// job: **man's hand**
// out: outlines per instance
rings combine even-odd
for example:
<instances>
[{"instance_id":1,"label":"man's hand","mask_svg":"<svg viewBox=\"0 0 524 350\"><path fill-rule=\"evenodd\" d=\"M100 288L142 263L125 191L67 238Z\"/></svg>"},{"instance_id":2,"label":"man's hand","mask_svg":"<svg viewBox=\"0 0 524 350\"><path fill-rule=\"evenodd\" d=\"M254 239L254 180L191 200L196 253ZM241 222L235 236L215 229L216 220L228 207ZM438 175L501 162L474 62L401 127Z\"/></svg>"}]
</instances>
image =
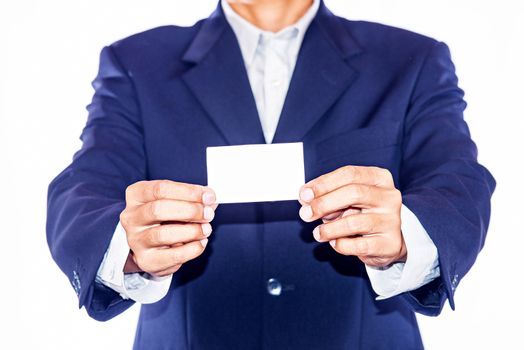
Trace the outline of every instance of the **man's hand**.
<instances>
[{"instance_id":1,"label":"man's hand","mask_svg":"<svg viewBox=\"0 0 524 350\"><path fill-rule=\"evenodd\" d=\"M210 223L214 216L214 211L217 207L215 193L208 187L165 180L141 181L128 187L126 191L126 207L120 216L120 221L127 234L127 238L131 251L123 272L144 271L156 276L165 276L176 272L182 264L201 255L205 248L212 230Z\"/></svg>"},{"instance_id":2,"label":"man's hand","mask_svg":"<svg viewBox=\"0 0 524 350\"><path fill-rule=\"evenodd\" d=\"M324 223L314 229L313 234L316 240L320 242L329 241L335 250L341 254L358 256L368 266L383 267L399 261L406 261L407 251L401 231L400 211L402 204L402 198L400 193L395 187L391 173L385 169L374 167L346 166L307 182L300 190L300 201L302 205L299 214L304 221L309 222L322 218Z\"/></svg>"}]
</instances>

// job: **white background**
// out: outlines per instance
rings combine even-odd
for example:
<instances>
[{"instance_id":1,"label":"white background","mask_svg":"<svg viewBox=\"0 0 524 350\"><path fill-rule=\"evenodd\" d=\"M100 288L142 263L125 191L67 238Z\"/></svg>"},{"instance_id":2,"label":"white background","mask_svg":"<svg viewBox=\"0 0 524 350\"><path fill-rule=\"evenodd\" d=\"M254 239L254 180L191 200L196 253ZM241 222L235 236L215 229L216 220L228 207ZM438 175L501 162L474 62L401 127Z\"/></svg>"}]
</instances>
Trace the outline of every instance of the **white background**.
<instances>
[{"instance_id":1,"label":"white background","mask_svg":"<svg viewBox=\"0 0 524 350\"><path fill-rule=\"evenodd\" d=\"M92 96L91 82L97 70L99 52L102 47L130 34L163 24L189 25L210 13L216 5L215 1L164 0L152 1L122 0L58 1L17 0L0 2L0 188L1 244L0 311L1 327L0 348L49 349L125 349L131 347L138 308L134 308L106 323L98 323L77 309L77 299L68 281L51 259L45 239L46 191L50 180L71 161L72 154L81 146L78 138L87 116L85 108ZM524 13L519 1L395 0L325 0L334 13L353 19L372 20L406 28L445 41L450 47L469 106L465 116L480 150L480 159L495 175L498 185L493 201L492 221L485 248L471 272L463 279L456 293L457 310L453 312L447 307L439 318L419 318L427 349L505 349L524 348L522 339L524 310L521 301L523 269L521 254L524 245L522 171L524 144L523 84L524 80Z\"/></svg>"}]
</instances>

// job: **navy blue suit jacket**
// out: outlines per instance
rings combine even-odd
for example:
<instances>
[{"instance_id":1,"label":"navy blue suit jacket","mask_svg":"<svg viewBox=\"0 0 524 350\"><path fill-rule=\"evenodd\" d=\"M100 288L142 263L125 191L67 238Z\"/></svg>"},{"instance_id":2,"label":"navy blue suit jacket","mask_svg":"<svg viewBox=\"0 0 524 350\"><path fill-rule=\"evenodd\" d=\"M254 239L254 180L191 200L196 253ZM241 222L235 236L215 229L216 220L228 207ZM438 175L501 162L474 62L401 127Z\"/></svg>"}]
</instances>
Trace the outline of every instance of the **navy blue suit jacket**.
<instances>
[{"instance_id":1,"label":"navy blue suit jacket","mask_svg":"<svg viewBox=\"0 0 524 350\"><path fill-rule=\"evenodd\" d=\"M413 349L423 347L414 314L438 315L447 299L452 306L455 288L474 262L485 241L495 180L477 161L477 150L463 118L464 102L446 45L421 35L373 23L350 21L335 16L322 4L304 39L273 142L304 142L306 181L348 164L389 168L408 208L416 214L438 248L441 277L419 289L384 301L376 301L363 265L357 258L339 255L327 244L314 241L311 234L315 225L302 222L298 217L299 203L293 201L221 205L216 212L213 234L204 255L184 265L175 275L168 295L156 304L142 305L135 341L136 349L355 349ZM190 27L167 26L140 33L106 47L102 52L93 101L88 107L89 117L81 136L83 144L70 165L49 185L47 235L52 255L77 292L80 303L94 319L108 320L134 304L94 280L125 204L124 197L126 186L143 179L165 179L206 185L205 147L265 142L238 43L219 7L211 16ZM269 295L266 284L269 278L275 278L284 286L280 296Z\"/></svg>"}]
</instances>

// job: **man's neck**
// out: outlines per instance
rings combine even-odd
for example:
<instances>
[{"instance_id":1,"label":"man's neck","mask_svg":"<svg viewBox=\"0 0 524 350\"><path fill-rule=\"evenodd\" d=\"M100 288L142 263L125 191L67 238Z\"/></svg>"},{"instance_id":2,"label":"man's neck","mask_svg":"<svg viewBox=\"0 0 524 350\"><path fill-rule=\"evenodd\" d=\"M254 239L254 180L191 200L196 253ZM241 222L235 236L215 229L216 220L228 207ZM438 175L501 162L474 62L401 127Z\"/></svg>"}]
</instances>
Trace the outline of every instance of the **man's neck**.
<instances>
[{"instance_id":1,"label":"man's neck","mask_svg":"<svg viewBox=\"0 0 524 350\"><path fill-rule=\"evenodd\" d=\"M245 19L260 29L267 31L276 32L295 23L305 14L312 4L314 0L227 0L232 9Z\"/></svg>"}]
</instances>

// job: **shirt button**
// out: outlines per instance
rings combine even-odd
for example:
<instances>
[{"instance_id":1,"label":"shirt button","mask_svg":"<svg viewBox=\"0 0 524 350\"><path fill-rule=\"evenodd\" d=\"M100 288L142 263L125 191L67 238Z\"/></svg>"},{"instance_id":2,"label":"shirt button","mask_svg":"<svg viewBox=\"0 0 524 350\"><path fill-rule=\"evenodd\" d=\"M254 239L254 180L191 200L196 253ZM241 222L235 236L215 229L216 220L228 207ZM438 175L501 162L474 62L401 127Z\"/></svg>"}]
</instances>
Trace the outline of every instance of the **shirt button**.
<instances>
[{"instance_id":1,"label":"shirt button","mask_svg":"<svg viewBox=\"0 0 524 350\"><path fill-rule=\"evenodd\" d=\"M276 279L274 278L270 278L267 282L267 290L269 294L275 296L279 296L282 292L282 286L280 282Z\"/></svg>"},{"instance_id":2,"label":"shirt button","mask_svg":"<svg viewBox=\"0 0 524 350\"><path fill-rule=\"evenodd\" d=\"M271 81L272 86L275 87L280 87L278 86L282 85L282 80L280 79L275 79Z\"/></svg>"}]
</instances>

